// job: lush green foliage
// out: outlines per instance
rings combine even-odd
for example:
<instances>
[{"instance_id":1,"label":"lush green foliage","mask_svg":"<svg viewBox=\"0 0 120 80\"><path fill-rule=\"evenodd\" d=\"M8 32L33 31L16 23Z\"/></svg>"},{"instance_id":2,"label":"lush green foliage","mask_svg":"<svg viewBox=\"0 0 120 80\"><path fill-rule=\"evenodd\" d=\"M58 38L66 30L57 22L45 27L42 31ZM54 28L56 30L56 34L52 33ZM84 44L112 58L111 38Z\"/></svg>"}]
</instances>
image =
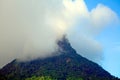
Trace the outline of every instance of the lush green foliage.
<instances>
[{"instance_id":1,"label":"lush green foliage","mask_svg":"<svg viewBox=\"0 0 120 80\"><path fill-rule=\"evenodd\" d=\"M26 78L25 80L58 80L53 78L52 78L49 76L44 76L38 77L34 76L30 78ZM67 80L84 80L81 78L69 77L67 78L65 79Z\"/></svg>"}]
</instances>

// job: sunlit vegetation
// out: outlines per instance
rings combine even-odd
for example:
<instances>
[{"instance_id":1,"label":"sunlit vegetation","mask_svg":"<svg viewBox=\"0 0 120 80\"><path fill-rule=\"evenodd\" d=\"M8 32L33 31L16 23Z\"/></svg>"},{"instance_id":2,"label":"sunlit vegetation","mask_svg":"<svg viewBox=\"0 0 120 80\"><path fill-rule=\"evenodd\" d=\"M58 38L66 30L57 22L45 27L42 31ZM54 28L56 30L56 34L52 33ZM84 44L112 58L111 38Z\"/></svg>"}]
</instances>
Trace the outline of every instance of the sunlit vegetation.
<instances>
[{"instance_id":1,"label":"sunlit vegetation","mask_svg":"<svg viewBox=\"0 0 120 80\"><path fill-rule=\"evenodd\" d=\"M49 76L44 76L38 77L34 76L30 78L26 78L25 80L57 80L59 79L52 78ZM69 77L67 78L65 79L67 80L84 80L81 78Z\"/></svg>"}]
</instances>

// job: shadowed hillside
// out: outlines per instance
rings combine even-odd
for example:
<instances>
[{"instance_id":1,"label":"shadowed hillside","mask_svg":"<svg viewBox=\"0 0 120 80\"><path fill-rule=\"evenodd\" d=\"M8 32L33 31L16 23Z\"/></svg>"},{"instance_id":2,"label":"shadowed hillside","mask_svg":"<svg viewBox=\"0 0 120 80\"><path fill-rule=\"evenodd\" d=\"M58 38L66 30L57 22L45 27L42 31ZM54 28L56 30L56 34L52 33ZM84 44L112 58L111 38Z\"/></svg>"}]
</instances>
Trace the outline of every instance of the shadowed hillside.
<instances>
[{"instance_id":1,"label":"shadowed hillside","mask_svg":"<svg viewBox=\"0 0 120 80\"><path fill-rule=\"evenodd\" d=\"M58 55L42 59L38 58L40 59L31 60L33 61L20 62L16 59L14 60L10 63L3 67L0 71L0 80L32 80L32 78L35 79L35 76L40 78L45 76L49 76L46 78L51 78L50 80L83 80L120 80L116 78L115 77L110 75L107 71L103 70L100 66L93 62L88 60L85 58L77 54L76 52L71 46L68 40L64 37L62 39L57 42L57 43L59 47L58 51L57 51L53 54L60 54ZM38 79L41 80L47 80L45 79Z\"/></svg>"}]
</instances>

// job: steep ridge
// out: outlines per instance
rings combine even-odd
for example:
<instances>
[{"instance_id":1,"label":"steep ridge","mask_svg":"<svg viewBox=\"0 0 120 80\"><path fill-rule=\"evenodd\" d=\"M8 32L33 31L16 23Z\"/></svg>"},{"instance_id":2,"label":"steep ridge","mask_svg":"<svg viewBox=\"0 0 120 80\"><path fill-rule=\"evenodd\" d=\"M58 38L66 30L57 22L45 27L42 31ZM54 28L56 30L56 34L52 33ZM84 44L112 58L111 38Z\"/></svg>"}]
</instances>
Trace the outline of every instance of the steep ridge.
<instances>
[{"instance_id":1,"label":"steep ridge","mask_svg":"<svg viewBox=\"0 0 120 80\"><path fill-rule=\"evenodd\" d=\"M108 73L108 72L103 69L97 64L83 57L76 53L76 52L71 46L68 40L64 37L62 39L57 42L59 49L53 54L60 54L54 56L42 59L40 58L31 61L21 62L20 62L16 59L14 60L10 63L3 67L0 71L0 80L26 80L24 79L29 77L36 76L49 76L58 80L66 80L66 78L71 77L79 78L79 77L83 79L84 80L118 80L120 79L116 78Z\"/></svg>"}]
</instances>

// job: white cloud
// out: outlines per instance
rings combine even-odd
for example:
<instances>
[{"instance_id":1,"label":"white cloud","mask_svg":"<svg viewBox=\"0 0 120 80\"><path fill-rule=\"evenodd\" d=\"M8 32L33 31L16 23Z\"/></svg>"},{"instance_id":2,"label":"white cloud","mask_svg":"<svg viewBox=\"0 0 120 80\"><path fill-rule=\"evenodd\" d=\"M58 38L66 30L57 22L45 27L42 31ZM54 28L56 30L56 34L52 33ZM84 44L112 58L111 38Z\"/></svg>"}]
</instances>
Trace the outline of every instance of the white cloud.
<instances>
[{"instance_id":1,"label":"white cloud","mask_svg":"<svg viewBox=\"0 0 120 80\"><path fill-rule=\"evenodd\" d=\"M74 0L76 1L68 0L0 0L0 12L1 10L0 17L0 66L2 66L10 61L15 58L21 58L32 57L30 58L44 57L50 55L51 55L51 53L55 51L55 48L57 48L55 43L57 39L59 39L63 34L67 34L70 41L73 46L77 51L80 54L89 59L95 61L99 61L95 59L101 59L102 51L100 43L99 43L94 39L96 32L97 32L106 25L114 21L116 21L117 16L116 13L109 8L103 5L99 5L91 11L89 12L85 3L84 0Z\"/></svg>"},{"instance_id":2,"label":"white cloud","mask_svg":"<svg viewBox=\"0 0 120 80\"><path fill-rule=\"evenodd\" d=\"M117 23L118 21L118 17L114 11L113 11L108 7L104 5L100 4L98 4L96 8L92 9L92 11L90 13L90 17L93 28L97 30L100 30L105 27L114 23Z\"/></svg>"},{"instance_id":3,"label":"white cloud","mask_svg":"<svg viewBox=\"0 0 120 80\"><path fill-rule=\"evenodd\" d=\"M102 44L101 44L95 40L95 37L105 28L112 24L114 24L118 22L118 17L116 13L108 7L104 5L100 4L99 4L94 8L90 11L89 12L87 6L84 1L85 0L75 0L74 2L67 0L64 1L69 1L65 3L67 4L66 5L68 9L69 10L67 14L69 14L69 16L74 16L74 23L75 21L74 26L73 24L71 28L69 28L68 33L68 37L73 47L74 48L76 49L78 53L87 58L95 62L100 63L101 59L103 59L103 55ZM68 13L73 13L71 14ZM70 6L72 7L69 7Z\"/></svg>"},{"instance_id":4,"label":"white cloud","mask_svg":"<svg viewBox=\"0 0 120 80\"><path fill-rule=\"evenodd\" d=\"M29 58L35 58L48 56L52 54L52 52L54 52L57 47L56 42L56 40L60 38L60 36L64 33L58 28L57 27L59 26L54 25L55 20L51 22L53 24L49 25L48 22L49 24L49 20L51 20L60 15L62 4L61 6L62 2L61 0L50 0L52 1L46 0L10 0L0 0L0 3L3 5L0 5L0 12L1 10L0 17L0 45L0 66L2 66L12 60L16 58L20 58L24 59ZM59 29L59 33L58 34L57 29ZM55 4L58 2L59 2L59 4Z\"/></svg>"}]
</instances>

